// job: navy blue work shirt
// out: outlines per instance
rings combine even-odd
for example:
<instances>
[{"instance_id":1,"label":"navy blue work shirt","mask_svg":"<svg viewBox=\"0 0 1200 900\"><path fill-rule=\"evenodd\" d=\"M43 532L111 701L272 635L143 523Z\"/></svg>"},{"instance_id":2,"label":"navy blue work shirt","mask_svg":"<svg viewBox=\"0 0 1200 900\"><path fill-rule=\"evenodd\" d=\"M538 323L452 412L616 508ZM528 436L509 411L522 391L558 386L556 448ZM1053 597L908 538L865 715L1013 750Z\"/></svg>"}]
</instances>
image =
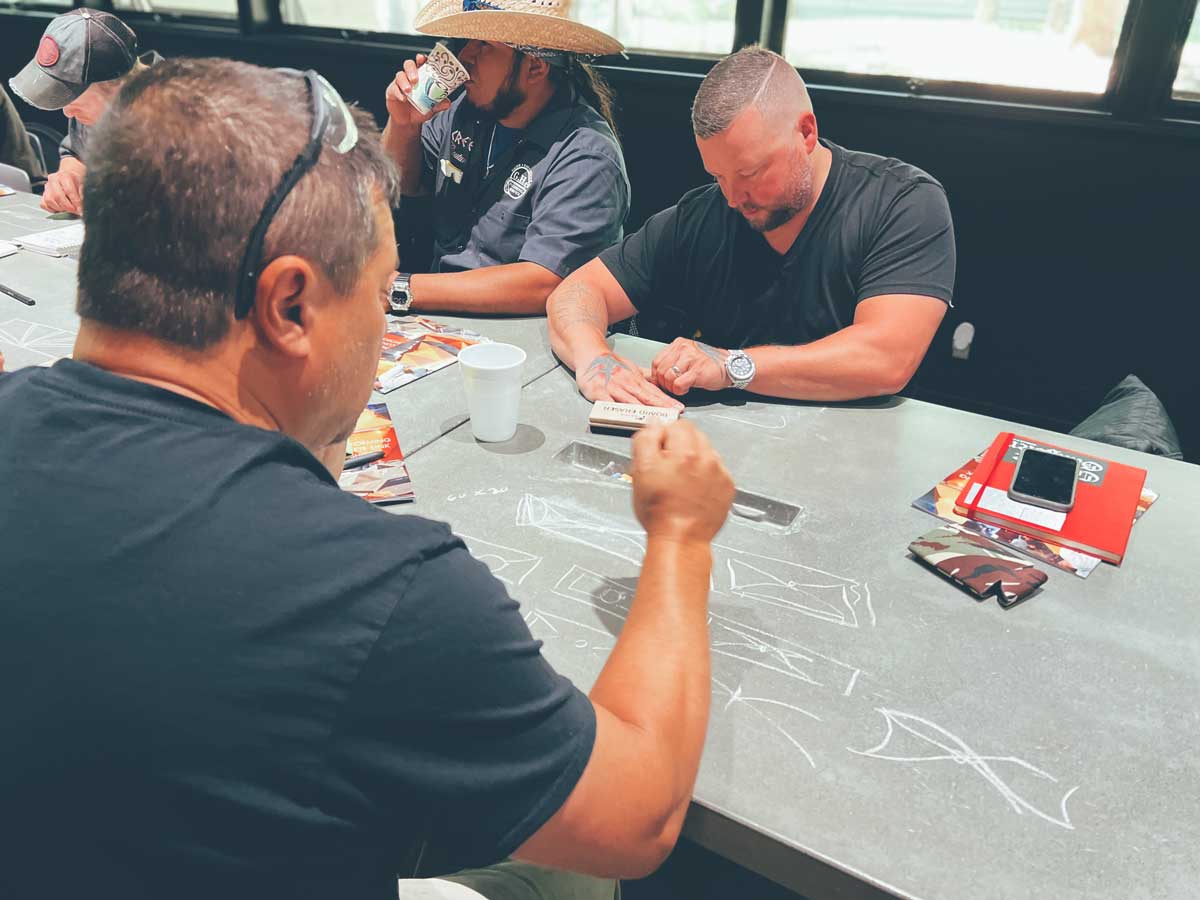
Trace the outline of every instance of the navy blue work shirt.
<instances>
[{"instance_id":1,"label":"navy blue work shirt","mask_svg":"<svg viewBox=\"0 0 1200 900\"><path fill-rule=\"evenodd\" d=\"M530 126L515 134L499 134L496 121L459 97L450 108L422 125L422 142L425 184L432 192L433 247L430 271L459 271L523 261L535 262L563 278L621 239L631 191L620 146L605 119L570 87L561 88ZM508 141L502 152L495 145Z\"/></svg>"}]
</instances>

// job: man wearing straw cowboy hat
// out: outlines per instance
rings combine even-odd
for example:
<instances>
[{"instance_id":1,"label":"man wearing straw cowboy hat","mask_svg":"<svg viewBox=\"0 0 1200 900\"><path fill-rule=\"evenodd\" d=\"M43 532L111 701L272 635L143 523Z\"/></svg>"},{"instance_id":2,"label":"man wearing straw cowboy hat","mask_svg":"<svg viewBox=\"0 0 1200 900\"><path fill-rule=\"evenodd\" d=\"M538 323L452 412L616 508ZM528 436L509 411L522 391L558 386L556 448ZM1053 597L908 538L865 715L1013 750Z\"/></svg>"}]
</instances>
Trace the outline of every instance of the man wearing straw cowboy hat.
<instances>
[{"instance_id":1,"label":"man wearing straw cowboy hat","mask_svg":"<svg viewBox=\"0 0 1200 900\"><path fill-rule=\"evenodd\" d=\"M621 43L568 17L569 0L433 0L418 13L414 28L423 33L455 39L450 45L470 77L458 99L442 102L426 116L408 101L422 57L407 61L387 90L388 123L384 134L385 148L402 169L405 201L400 212L401 273L393 293L393 309L543 313L547 296L563 278L620 239L629 204L629 184L612 117L612 96L607 84L582 58L621 53ZM411 275L410 261L425 254L415 246L424 234L433 239L427 273Z\"/></svg>"}]
</instances>

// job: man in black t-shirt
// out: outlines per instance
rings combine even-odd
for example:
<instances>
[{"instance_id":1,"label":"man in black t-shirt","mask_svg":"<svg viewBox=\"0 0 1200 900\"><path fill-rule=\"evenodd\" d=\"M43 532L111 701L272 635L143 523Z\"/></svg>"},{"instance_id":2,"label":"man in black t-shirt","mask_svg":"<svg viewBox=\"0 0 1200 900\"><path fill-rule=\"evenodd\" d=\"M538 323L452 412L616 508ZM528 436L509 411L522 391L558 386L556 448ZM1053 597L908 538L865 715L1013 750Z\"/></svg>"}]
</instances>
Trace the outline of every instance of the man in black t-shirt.
<instances>
[{"instance_id":1,"label":"man in black t-shirt","mask_svg":"<svg viewBox=\"0 0 1200 900\"><path fill-rule=\"evenodd\" d=\"M655 429L634 440L634 509L647 531L646 556L631 615L589 698L549 666L504 587L445 525L372 507L337 486L347 436L370 395L397 258L390 208L399 180L367 115L349 109L316 72L265 70L232 61L180 59L131 76L94 132L83 206L86 231L78 271L80 327L72 359L0 375L0 703L5 718L0 750L0 897L396 899L398 876L423 876L516 859L561 871L515 863L450 878L510 897L612 897L612 877L641 876L659 864L680 831L699 762L710 695L706 609L712 537L722 524L734 489L719 460L694 428ZM212 191L213 172L238 171L236 189Z\"/></svg>"},{"instance_id":2,"label":"man in black t-shirt","mask_svg":"<svg viewBox=\"0 0 1200 900\"><path fill-rule=\"evenodd\" d=\"M699 88L692 115L700 155L717 184L690 191L674 207L652 216L640 230L571 275L548 301L550 338L556 352L575 372L580 391L587 397L674 407L690 389L742 388L775 397L832 401L899 392L916 371L952 297L956 255L951 218L943 187L925 172L899 161L844 149L820 137L803 80L781 56L754 46L730 56L714 67ZM638 335L672 343L657 356L648 372L607 350L605 327L635 314Z\"/></svg>"}]
</instances>

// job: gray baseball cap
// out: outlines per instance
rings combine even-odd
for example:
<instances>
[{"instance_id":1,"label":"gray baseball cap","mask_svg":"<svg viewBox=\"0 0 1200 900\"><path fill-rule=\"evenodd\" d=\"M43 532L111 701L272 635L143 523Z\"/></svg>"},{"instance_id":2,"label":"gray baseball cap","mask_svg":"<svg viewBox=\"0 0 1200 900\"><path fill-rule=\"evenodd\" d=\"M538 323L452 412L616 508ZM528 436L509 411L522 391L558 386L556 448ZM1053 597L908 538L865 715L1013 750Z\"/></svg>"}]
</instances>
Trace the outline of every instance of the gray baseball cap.
<instances>
[{"instance_id":1,"label":"gray baseball cap","mask_svg":"<svg viewBox=\"0 0 1200 900\"><path fill-rule=\"evenodd\" d=\"M54 18L45 31L34 57L9 83L14 92L31 105L46 110L61 109L76 99L92 84L121 77L132 69L137 58L137 41L135 33L117 17L104 11L81 8Z\"/></svg>"}]
</instances>

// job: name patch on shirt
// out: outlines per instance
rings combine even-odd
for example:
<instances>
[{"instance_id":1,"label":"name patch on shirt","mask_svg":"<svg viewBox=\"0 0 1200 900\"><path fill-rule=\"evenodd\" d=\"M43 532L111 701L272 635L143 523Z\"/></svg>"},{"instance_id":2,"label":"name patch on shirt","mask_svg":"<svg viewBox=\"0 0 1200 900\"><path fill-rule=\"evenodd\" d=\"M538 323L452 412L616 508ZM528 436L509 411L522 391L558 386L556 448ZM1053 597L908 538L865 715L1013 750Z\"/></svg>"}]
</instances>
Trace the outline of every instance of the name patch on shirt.
<instances>
[{"instance_id":1,"label":"name patch on shirt","mask_svg":"<svg viewBox=\"0 0 1200 900\"><path fill-rule=\"evenodd\" d=\"M520 199L529 189L532 183L532 171L530 167L524 164L518 164L513 169L503 185L504 193L512 199Z\"/></svg>"}]
</instances>

